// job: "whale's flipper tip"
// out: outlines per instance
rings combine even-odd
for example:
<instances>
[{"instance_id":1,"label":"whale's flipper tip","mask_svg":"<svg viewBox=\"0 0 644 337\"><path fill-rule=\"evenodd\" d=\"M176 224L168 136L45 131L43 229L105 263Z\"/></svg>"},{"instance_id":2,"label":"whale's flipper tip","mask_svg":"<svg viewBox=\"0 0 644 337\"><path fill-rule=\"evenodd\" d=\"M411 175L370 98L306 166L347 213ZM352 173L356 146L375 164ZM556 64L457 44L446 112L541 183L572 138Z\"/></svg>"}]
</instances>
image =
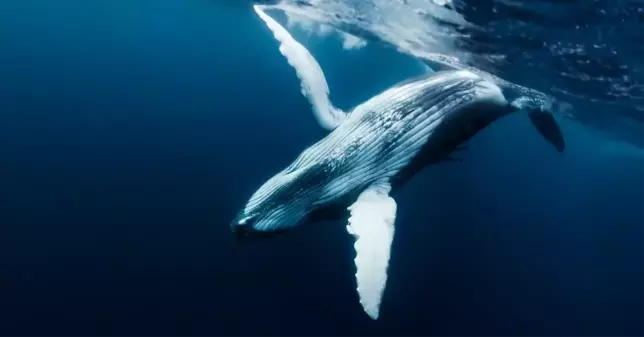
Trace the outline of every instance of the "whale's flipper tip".
<instances>
[{"instance_id":1,"label":"whale's flipper tip","mask_svg":"<svg viewBox=\"0 0 644 337\"><path fill-rule=\"evenodd\" d=\"M556 121L553 115L540 109L536 109L531 111L530 111L528 115L532 123L538 131L547 141L553 145L558 152L563 152L565 149L565 141L560 127Z\"/></svg>"}]
</instances>

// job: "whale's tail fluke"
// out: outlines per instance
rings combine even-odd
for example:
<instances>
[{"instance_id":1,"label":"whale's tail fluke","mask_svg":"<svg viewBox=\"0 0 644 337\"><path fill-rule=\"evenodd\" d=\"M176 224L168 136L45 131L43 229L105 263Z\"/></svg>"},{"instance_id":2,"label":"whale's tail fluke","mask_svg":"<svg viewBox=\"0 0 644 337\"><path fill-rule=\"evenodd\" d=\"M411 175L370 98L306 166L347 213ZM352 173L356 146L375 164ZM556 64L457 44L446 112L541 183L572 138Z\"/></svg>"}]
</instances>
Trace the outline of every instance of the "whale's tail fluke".
<instances>
[{"instance_id":1,"label":"whale's tail fluke","mask_svg":"<svg viewBox=\"0 0 644 337\"><path fill-rule=\"evenodd\" d=\"M532 124L537 130L549 143L553 145L558 152L563 152L565 148L565 141L561 129L552 113L542 100L527 96L523 96L513 101L511 104L512 109L517 111L521 110L526 111Z\"/></svg>"},{"instance_id":2,"label":"whale's tail fluke","mask_svg":"<svg viewBox=\"0 0 644 337\"><path fill-rule=\"evenodd\" d=\"M555 147L558 152L563 152L565 148L565 141L561 130L553 115L539 109L529 111L528 115L532 123L541 135L550 143Z\"/></svg>"},{"instance_id":3,"label":"whale's tail fluke","mask_svg":"<svg viewBox=\"0 0 644 337\"><path fill-rule=\"evenodd\" d=\"M294 68L301 83L301 89L302 93L309 101L312 105L314 114L319 124L327 130L331 130L338 126L344 119L346 115L343 111L337 108L330 102L328 85L323 72L318 63L306 48L293 38L287 30L271 17L263 11L270 6L254 5L254 10L272 32L276 40L280 42L279 50L285 57L290 65Z\"/></svg>"}]
</instances>

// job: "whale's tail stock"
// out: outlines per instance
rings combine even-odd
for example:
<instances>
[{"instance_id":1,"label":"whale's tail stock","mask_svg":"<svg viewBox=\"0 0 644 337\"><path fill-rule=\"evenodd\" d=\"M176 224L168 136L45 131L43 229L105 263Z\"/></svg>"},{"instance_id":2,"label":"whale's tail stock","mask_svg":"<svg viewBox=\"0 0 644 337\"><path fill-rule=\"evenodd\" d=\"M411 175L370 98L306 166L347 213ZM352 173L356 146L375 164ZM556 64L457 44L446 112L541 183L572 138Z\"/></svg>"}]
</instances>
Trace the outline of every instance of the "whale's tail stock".
<instances>
[{"instance_id":1,"label":"whale's tail stock","mask_svg":"<svg viewBox=\"0 0 644 337\"><path fill-rule=\"evenodd\" d=\"M565 148L565 141L561 130L554 116L556 114L563 115L567 117L572 117L564 110L569 110L572 106L563 102L557 102L551 97L537 90L519 85L505 80L497 76L476 68L465 65L455 58L444 55L433 53L427 53L418 57L433 71L466 69L491 82L499 86L504 92L504 93L516 98L511 104L511 111L522 111L527 112L531 122L540 134L550 143L555 147L558 152L563 152Z\"/></svg>"}]
</instances>

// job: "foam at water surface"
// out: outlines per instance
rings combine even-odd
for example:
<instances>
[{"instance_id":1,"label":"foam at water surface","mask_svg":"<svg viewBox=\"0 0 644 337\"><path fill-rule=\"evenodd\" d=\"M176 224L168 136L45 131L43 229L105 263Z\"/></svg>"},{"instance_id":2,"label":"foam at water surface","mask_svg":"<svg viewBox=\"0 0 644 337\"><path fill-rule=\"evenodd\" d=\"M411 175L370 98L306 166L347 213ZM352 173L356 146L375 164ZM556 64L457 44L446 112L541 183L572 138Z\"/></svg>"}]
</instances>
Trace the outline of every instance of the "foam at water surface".
<instances>
[{"instance_id":1,"label":"foam at water surface","mask_svg":"<svg viewBox=\"0 0 644 337\"><path fill-rule=\"evenodd\" d=\"M644 14L644 5L624 1L593 3L554 3L550 1L510 1L500 0L481 2L461 0L370 0L354 1L332 0L283 0L272 5L286 13L290 21L318 23L334 27L367 40L385 42L410 55L459 67L471 67L522 93L540 97L542 101L557 102L554 108L567 117L572 117L593 128L608 131L621 139L644 147L642 122L644 124L644 74L641 60L644 44L634 42L644 40L644 34L639 17Z\"/></svg>"}]
</instances>

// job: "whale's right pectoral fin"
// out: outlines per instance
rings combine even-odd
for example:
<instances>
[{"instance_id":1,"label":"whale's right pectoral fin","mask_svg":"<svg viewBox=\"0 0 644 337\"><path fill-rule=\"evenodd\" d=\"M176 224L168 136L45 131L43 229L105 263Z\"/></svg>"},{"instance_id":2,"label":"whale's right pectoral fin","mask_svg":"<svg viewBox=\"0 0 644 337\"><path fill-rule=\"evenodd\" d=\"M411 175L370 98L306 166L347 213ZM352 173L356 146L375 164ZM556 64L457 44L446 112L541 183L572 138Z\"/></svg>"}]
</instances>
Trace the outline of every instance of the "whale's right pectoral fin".
<instances>
[{"instance_id":1,"label":"whale's right pectoral fin","mask_svg":"<svg viewBox=\"0 0 644 337\"><path fill-rule=\"evenodd\" d=\"M390 187L389 183L379 183L371 186L361 193L356 202L349 207L350 215L347 230L355 239L354 247L356 252L355 262L356 268L357 291L364 310L373 320L378 318L380 305L386 284L388 267L394 232L394 226L397 206L395 200L389 196Z\"/></svg>"},{"instance_id":2,"label":"whale's right pectoral fin","mask_svg":"<svg viewBox=\"0 0 644 337\"><path fill-rule=\"evenodd\" d=\"M329 89L323 72L318 63L308 50L291 36L287 30L271 17L263 11L264 8L270 8L270 6L254 5L254 10L272 32L274 36L280 43L279 51L286 57L289 64L294 68L301 83L301 89L302 93L309 101L313 107L314 114L319 124L324 128L328 130L332 130L336 127L345 119L346 115L343 111L333 106L329 99Z\"/></svg>"}]
</instances>

